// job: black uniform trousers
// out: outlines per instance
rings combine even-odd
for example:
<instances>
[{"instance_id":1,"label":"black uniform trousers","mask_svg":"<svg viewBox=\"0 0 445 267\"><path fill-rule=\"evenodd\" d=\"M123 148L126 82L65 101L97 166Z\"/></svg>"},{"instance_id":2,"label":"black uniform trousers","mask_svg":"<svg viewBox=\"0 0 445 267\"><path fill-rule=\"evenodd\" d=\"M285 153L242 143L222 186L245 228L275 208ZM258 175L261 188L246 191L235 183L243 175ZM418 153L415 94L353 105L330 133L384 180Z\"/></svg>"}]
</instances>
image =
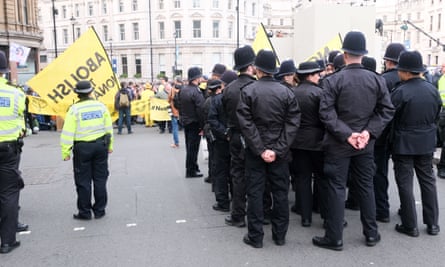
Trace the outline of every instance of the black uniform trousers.
<instances>
[{"instance_id":1,"label":"black uniform trousers","mask_svg":"<svg viewBox=\"0 0 445 267\"><path fill-rule=\"evenodd\" d=\"M74 178L78 197L77 202L77 206L79 211L79 215L85 217L91 217L91 209L96 216L100 216L105 214L105 209L107 202L107 194L106 183L109 175L108 166L108 146L103 138L90 142L75 142L73 150L73 156ZM91 204L92 184L94 185L94 205Z\"/></svg>"},{"instance_id":2,"label":"black uniform trousers","mask_svg":"<svg viewBox=\"0 0 445 267\"><path fill-rule=\"evenodd\" d=\"M432 161L433 154L427 154L425 155L393 155L394 167L396 181L398 188L401 205L401 217L402 225L408 228L417 227L417 219L415 199L413 193L413 184L414 168L419 184L420 188L423 212L423 223L429 225L438 225L438 204L435 175L433 174Z\"/></svg>"},{"instance_id":3,"label":"black uniform trousers","mask_svg":"<svg viewBox=\"0 0 445 267\"><path fill-rule=\"evenodd\" d=\"M185 125L184 124L184 129L186 149L186 175L191 175L200 171L198 165L197 160L201 138L199 134L200 130L199 123L195 122Z\"/></svg>"},{"instance_id":4,"label":"black uniform trousers","mask_svg":"<svg viewBox=\"0 0 445 267\"><path fill-rule=\"evenodd\" d=\"M284 159L278 159L271 163L265 163L261 157L255 155L248 149L246 149L245 158L245 170L247 185L247 203L248 235L251 240L255 242L262 242L264 234L263 230L264 212L263 204L264 192L268 180L273 200L273 205L271 217L272 231L272 235L274 239L285 239L289 223L289 208L288 203L289 181L289 174L288 161Z\"/></svg>"},{"instance_id":5,"label":"black uniform trousers","mask_svg":"<svg viewBox=\"0 0 445 267\"><path fill-rule=\"evenodd\" d=\"M324 153L321 151L315 151L296 149L292 149L292 162L291 166L295 176L296 202L299 202L300 210L302 219L306 219L312 221L313 199L313 192L317 191L314 187L318 187L317 194L320 211L322 218L326 218L327 192L327 182L324 178L323 171L323 161ZM314 184L312 184L313 176L315 179Z\"/></svg>"},{"instance_id":6,"label":"black uniform trousers","mask_svg":"<svg viewBox=\"0 0 445 267\"><path fill-rule=\"evenodd\" d=\"M230 156L229 143L225 140L221 140L217 139L212 143L213 147L213 161L215 162L214 167L212 174L214 181L214 185L215 197L217 202L220 207L230 208L230 201L229 197L230 185Z\"/></svg>"},{"instance_id":7,"label":"black uniform trousers","mask_svg":"<svg viewBox=\"0 0 445 267\"><path fill-rule=\"evenodd\" d=\"M374 145L374 161L376 165L376 172L374 178L374 186L376 209L376 216L382 218L389 218L389 208L390 208L389 204L388 189L389 185L388 178L388 164L390 156L390 152L387 145Z\"/></svg>"},{"instance_id":8,"label":"black uniform trousers","mask_svg":"<svg viewBox=\"0 0 445 267\"><path fill-rule=\"evenodd\" d=\"M23 186L23 182L18 169L19 151L16 142L1 142L0 145L0 238L2 244L13 244L16 240L16 234L18 219L18 210L19 194L20 190Z\"/></svg>"},{"instance_id":9,"label":"black uniform trousers","mask_svg":"<svg viewBox=\"0 0 445 267\"><path fill-rule=\"evenodd\" d=\"M360 217L363 228L363 232L366 237L376 237L378 233L376 219L375 199L373 187L373 178L375 171L372 151L362 154L349 157L341 157L330 154L325 156L324 174L328 182L328 211L326 221L326 231L325 236L334 241L342 240L343 234L344 212L344 206L346 186L348 175L350 171L351 178L356 186L355 188L358 196L358 200L360 208Z\"/></svg>"},{"instance_id":10,"label":"black uniform trousers","mask_svg":"<svg viewBox=\"0 0 445 267\"><path fill-rule=\"evenodd\" d=\"M232 181L232 204L231 215L233 220L237 221L244 220L246 213L246 190L245 167L245 151L243 145L241 141L241 136L238 131L232 130L229 143L230 149L230 174Z\"/></svg>"}]
</instances>

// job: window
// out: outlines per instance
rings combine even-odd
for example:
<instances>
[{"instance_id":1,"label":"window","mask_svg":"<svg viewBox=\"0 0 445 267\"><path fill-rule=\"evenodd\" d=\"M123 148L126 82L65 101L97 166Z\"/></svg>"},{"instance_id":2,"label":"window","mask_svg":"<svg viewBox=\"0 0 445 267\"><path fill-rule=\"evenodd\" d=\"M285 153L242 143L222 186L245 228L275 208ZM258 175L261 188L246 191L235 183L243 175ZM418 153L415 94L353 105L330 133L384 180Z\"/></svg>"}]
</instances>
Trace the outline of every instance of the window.
<instances>
[{"instance_id":1,"label":"window","mask_svg":"<svg viewBox=\"0 0 445 267\"><path fill-rule=\"evenodd\" d=\"M193 0L193 2L192 7L195 8L199 8L200 6L200 0Z\"/></svg>"},{"instance_id":2,"label":"window","mask_svg":"<svg viewBox=\"0 0 445 267\"><path fill-rule=\"evenodd\" d=\"M159 22L159 38L161 39L165 39L165 26L164 22Z\"/></svg>"},{"instance_id":3,"label":"window","mask_svg":"<svg viewBox=\"0 0 445 267\"><path fill-rule=\"evenodd\" d=\"M427 59L427 65L431 65L431 54L428 54Z\"/></svg>"},{"instance_id":4,"label":"window","mask_svg":"<svg viewBox=\"0 0 445 267\"><path fill-rule=\"evenodd\" d=\"M133 23L133 36L134 40L139 40L139 24L137 23Z\"/></svg>"},{"instance_id":5,"label":"window","mask_svg":"<svg viewBox=\"0 0 445 267\"><path fill-rule=\"evenodd\" d=\"M280 25L283 26L284 24L284 19L280 19Z\"/></svg>"},{"instance_id":6,"label":"window","mask_svg":"<svg viewBox=\"0 0 445 267\"><path fill-rule=\"evenodd\" d=\"M212 53L212 62L222 62L222 61L221 57L222 59L221 53Z\"/></svg>"},{"instance_id":7,"label":"window","mask_svg":"<svg viewBox=\"0 0 445 267\"><path fill-rule=\"evenodd\" d=\"M212 27L213 29L212 34L213 38L219 38L219 21L213 21L213 25L212 23L213 27Z\"/></svg>"},{"instance_id":8,"label":"window","mask_svg":"<svg viewBox=\"0 0 445 267\"><path fill-rule=\"evenodd\" d=\"M181 28L181 21L174 21L174 33L176 34L176 38L180 38L182 37Z\"/></svg>"},{"instance_id":9,"label":"window","mask_svg":"<svg viewBox=\"0 0 445 267\"><path fill-rule=\"evenodd\" d=\"M128 75L128 60L126 55L121 55L122 70L122 74L124 74Z\"/></svg>"},{"instance_id":10,"label":"window","mask_svg":"<svg viewBox=\"0 0 445 267\"><path fill-rule=\"evenodd\" d=\"M137 11L138 9L138 0L133 0L132 3L132 9L133 11Z\"/></svg>"},{"instance_id":11,"label":"window","mask_svg":"<svg viewBox=\"0 0 445 267\"><path fill-rule=\"evenodd\" d=\"M107 14L107 0L102 0L102 12L104 15Z\"/></svg>"},{"instance_id":12,"label":"window","mask_svg":"<svg viewBox=\"0 0 445 267\"><path fill-rule=\"evenodd\" d=\"M174 8L181 8L181 4L180 0L174 0Z\"/></svg>"},{"instance_id":13,"label":"window","mask_svg":"<svg viewBox=\"0 0 445 267\"><path fill-rule=\"evenodd\" d=\"M256 16L256 3L252 3L252 16Z\"/></svg>"},{"instance_id":14,"label":"window","mask_svg":"<svg viewBox=\"0 0 445 267\"><path fill-rule=\"evenodd\" d=\"M24 24L28 25L29 24L28 17L28 7L27 0L23 0L23 20Z\"/></svg>"},{"instance_id":15,"label":"window","mask_svg":"<svg viewBox=\"0 0 445 267\"><path fill-rule=\"evenodd\" d=\"M439 60L438 56L435 56L435 65L438 65L439 64Z\"/></svg>"},{"instance_id":16,"label":"window","mask_svg":"<svg viewBox=\"0 0 445 267\"><path fill-rule=\"evenodd\" d=\"M421 13L419 12L417 12L417 20L420 20L421 16Z\"/></svg>"},{"instance_id":17,"label":"window","mask_svg":"<svg viewBox=\"0 0 445 267\"><path fill-rule=\"evenodd\" d=\"M68 43L68 31L67 29L63 29L63 43L66 44Z\"/></svg>"},{"instance_id":18,"label":"window","mask_svg":"<svg viewBox=\"0 0 445 267\"><path fill-rule=\"evenodd\" d=\"M120 13L124 12L124 4L123 0L119 0L119 11Z\"/></svg>"},{"instance_id":19,"label":"window","mask_svg":"<svg viewBox=\"0 0 445 267\"><path fill-rule=\"evenodd\" d=\"M164 0L159 0L159 9L164 9Z\"/></svg>"},{"instance_id":20,"label":"window","mask_svg":"<svg viewBox=\"0 0 445 267\"><path fill-rule=\"evenodd\" d=\"M441 13L439 13L438 16L438 26L437 30L440 31L441 29Z\"/></svg>"},{"instance_id":21,"label":"window","mask_svg":"<svg viewBox=\"0 0 445 267\"><path fill-rule=\"evenodd\" d=\"M159 54L159 69L160 73L161 71L165 72L166 68L166 59L165 54Z\"/></svg>"},{"instance_id":22,"label":"window","mask_svg":"<svg viewBox=\"0 0 445 267\"><path fill-rule=\"evenodd\" d=\"M193 38L201 38L201 21L199 20L193 20Z\"/></svg>"},{"instance_id":23,"label":"window","mask_svg":"<svg viewBox=\"0 0 445 267\"><path fill-rule=\"evenodd\" d=\"M244 25L244 29L243 27L244 33L244 38L247 38L247 25Z\"/></svg>"},{"instance_id":24,"label":"window","mask_svg":"<svg viewBox=\"0 0 445 267\"><path fill-rule=\"evenodd\" d=\"M431 49L432 45L432 40L430 38L429 42L429 46Z\"/></svg>"},{"instance_id":25,"label":"window","mask_svg":"<svg viewBox=\"0 0 445 267\"><path fill-rule=\"evenodd\" d=\"M228 9L231 10L233 6L233 4L232 0L228 0Z\"/></svg>"},{"instance_id":26,"label":"window","mask_svg":"<svg viewBox=\"0 0 445 267\"><path fill-rule=\"evenodd\" d=\"M430 23L429 30L432 31L433 29L433 16L430 16Z\"/></svg>"},{"instance_id":27,"label":"window","mask_svg":"<svg viewBox=\"0 0 445 267\"><path fill-rule=\"evenodd\" d=\"M135 54L135 64L136 74L139 74L139 76L142 72L141 55L139 54Z\"/></svg>"},{"instance_id":28,"label":"window","mask_svg":"<svg viewBox=\"0 0 445 267\"><path fill-rule=\"evenodd\" d=\"M79 4L75 4L75 16L78 17L80 16Z\"/></svg>"},{"instance_id":29,"label":"window","mask_svg":"<svg viewBox=\"0 0 445 267\"><path fill-rule=\"evenodd\" d=\"M386 22L387 20L387 16L385 14L383 17L383 22Z\"/></svg>"},{"instance_id":30,"label":"window","mask_svg":"<svg viewBox=\"0 0 445 267\"><path fill-rule=\"evenodd\" d=\"M108 41L109 40L109 36L108 27L107 25L103 25L102 29L103 35L103 39L104 41Z\"/></svg>"},{"instance_id":31,"label":"window","mask_svg":"<svg viewBox=\"0 0 445 267\"><path fill-rule=\"evenodd\" d=\"M119 30L120 36L120 40L123 41L125 40L125 25L123 24L119 24Z\"/></svg>"},{"instance_id":32,"label":"window","mask_svg":"<svg viewBox=\"0 0 445 267\"><path fill-rule=\"evenodd\" d=\"M219 0L213 0L212 3L212 7L215 8L219 8Z\"/></svg>"},{"instance_id":33,"label":"window","mask_svg":"<svg viewBox=\"0 0 445 267\"><path fill-rule=\"evenodd\" d=\"M234 38L232 37L233 33L233 22L228 22L228 38L230 39Z\"/></svg>"},{"instance_id":34,"label":"window","mask_svg":"<svg viewBox=\"0 0 445 267\"><path fill-rule=\"evenodd\" d=\"M416 43L420 43L420 32L418 31L416 31Z\"/></svg>"},{"instance_id":35,"label":"window","mask_svg":"<svg viewBox=\"0 0 445 267\"><path fill-rule=\"evenodd\" d=\"M67 8L64 4L62 7L62 18L66 18L67 16ZM26 1L23 2L26 3Z\"/></svg>"},{"instance_id":36,"label":"window","mask_svg":"<svg viewBox=\"0 0 445 267\"><path fill-rule=\"evenodd\" d=\"M92 2L88 2L87 6L88 4L88 14L89 16L93 16L94 15L93 8L93 4Z\"/></svg>"},{"instance_id":37,"label":"window","mask_svg":"<svg viewBox=\"0 0 445 267\"><path fill-rule=\"evenodd\" d=\"M203 54L201 53L192 53L192 59L191 64L200 68L202 68L203 56Z\"/></svg>"},{"instance_id":38,"label":"window","mask_svg":"<svg viewBox=\"0 0 445 267\"><path fill-rule=\"evenodd\" d=\"M76 38L79 38L81 35L81 29L82 28L78 27L76 29Z\"/></svg>"}]
</instances>

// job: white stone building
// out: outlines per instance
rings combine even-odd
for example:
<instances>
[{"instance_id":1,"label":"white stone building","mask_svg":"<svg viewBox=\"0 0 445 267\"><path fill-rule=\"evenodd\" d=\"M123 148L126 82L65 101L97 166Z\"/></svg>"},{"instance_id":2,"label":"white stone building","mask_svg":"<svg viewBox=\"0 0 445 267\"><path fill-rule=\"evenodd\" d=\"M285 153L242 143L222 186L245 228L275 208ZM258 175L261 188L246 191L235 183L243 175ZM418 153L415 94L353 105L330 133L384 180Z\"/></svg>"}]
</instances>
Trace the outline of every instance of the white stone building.
<instances>
[{"instance_id":1,"label":"white stone building","mask_svg":"<svg viewBox=\"0 0 445 267\"><path fill-rule=\"evenodd\" d=\"M226 64L230 69L233 65L233 52L237 45L241 46L252 42L258 25L262 22L270 11L270 6L266 4L267 0L254 1L250 0L149 0L39 0L39 23L44 35L44 40L41 50L41 57L42 65L47 64L55 58L56 52L60 54L68 47L89 27L93 26L110 56L116 63L116 71L119 77L139 78L151 80L161 73L171 77L175 68L185 76L189 67L198 66L202 68L204 74L208 74L216 62ZM57 11L54 24L52 10L53 3ZM237 34L239 28L239 39Z\"/></svg>"}]
</instances>

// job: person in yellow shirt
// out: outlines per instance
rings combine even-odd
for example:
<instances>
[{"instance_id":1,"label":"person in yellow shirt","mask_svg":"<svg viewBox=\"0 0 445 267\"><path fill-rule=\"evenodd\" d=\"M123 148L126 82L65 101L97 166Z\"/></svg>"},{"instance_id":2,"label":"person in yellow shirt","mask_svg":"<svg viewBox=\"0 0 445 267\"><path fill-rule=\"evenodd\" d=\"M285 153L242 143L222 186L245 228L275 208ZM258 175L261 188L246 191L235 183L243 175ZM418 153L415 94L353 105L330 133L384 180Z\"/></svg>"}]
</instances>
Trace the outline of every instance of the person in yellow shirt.
<instances>
[{"instance_id":1,"label":"person in yellow shirt","mask_svg":"<svg viewBox=\"0 0 445 267\"><path fill-rule=\"evenodd\" d=\"M19 144L19 138L23 136L25 125L24 120L25 100L25 96L23 92L14 87L9 85L3 75L9 72L8 63L5 53L0 50L0 223L0 238L1 240L0 253L8 253L20 246L20 242L16 240L16 233L18 222L18 213L19 193L24 184L19 172L18 168L20 157L21 144Z\"/></svg>"},{"instance_id":2,"label":"person in yellow shirt","mask_svg":"<svg viewBox=\"0 0 445 267\"><path fill-rule=\"evenodd\" d=\"M94 89L89 81L81 81L76 84L74 91L78 94L79 101L71 106L67 112L60 140L63 161L70 160L72 151L73 157L74 178L78 197L77 201L78 213L73 215L73 219L84 220L91 220L91 210L97 220L105 215L105 209L107 202L107 195L106 184L109 173L108 168L108 154L113 152L113 132L111 116L105 105L90 96ZM91 204L91 196L92 192L91 188L92 182L94 185L94 204Z\"/></svg>"},{"instance_id":3,"label":"person in yellow shirt","mask_svg":"<svg viewBox=\"0 0 445 267\"><path fill-rule=\"evenodd\" d=\"M145 89L141 94L141 100L147 100L147 104L149 100L149 99L154 96L155 93L154 92L152 89L152 85L148 82L144 85ZM144 119L146 128L147 127L151 127L155 124L154 123L151 119L150 121L150 111L149 107L146 108L147 112L144 113Z\"/></svg>"}]
</instances>

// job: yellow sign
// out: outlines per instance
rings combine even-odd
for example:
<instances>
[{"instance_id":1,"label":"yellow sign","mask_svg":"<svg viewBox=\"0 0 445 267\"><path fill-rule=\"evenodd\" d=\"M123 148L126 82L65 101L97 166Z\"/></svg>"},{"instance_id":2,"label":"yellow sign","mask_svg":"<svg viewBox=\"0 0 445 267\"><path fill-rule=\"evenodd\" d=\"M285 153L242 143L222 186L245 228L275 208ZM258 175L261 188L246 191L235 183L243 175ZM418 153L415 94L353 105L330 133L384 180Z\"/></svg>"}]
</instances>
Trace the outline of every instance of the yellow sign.
<instances>
[{"instance_id":1,"label":"yellow sign","mask_svg":"<svg viewBox=\"0 0 445 267\"><path fill-rule=\"evenodd\" d=\"M342 42L340 34L338 34L328 42L321 48L305 60L306 61L313 61L321 59L325 60L328 56L330 51L336 50L340 50L342 47Z\"/></svg>"},{"instance_id":2,"label":"yellow sign","mask_svg":"<svg viewBox=\"0 0 445 267\"><path fill-rule=\"evenodd\" d=\"M152 98L150 100L150 116L151 120L158 121L166 121L171 120L171 118L168 111L170 109L170 105L167 100L164 99Z\"/></svg>"},{"instance_id":3,"label":"yellow sign","mask_svg":"<svg viewBox=\"0 0 445 267\"><path fill-rule=\"evenodd\" d=\"M76 83L81 80L89 80L95 89L93 94L95 98L108 106L112 106L114 102L114 97L119 89L119 82L112 69L108 56L93 27L91 27L67 49L49 65L26 83L44 99L50 107L53 108L57 115L63 115L67 111L66 107L77 101L77 95L74 91Z\"/></svg>"}]
</instances>

